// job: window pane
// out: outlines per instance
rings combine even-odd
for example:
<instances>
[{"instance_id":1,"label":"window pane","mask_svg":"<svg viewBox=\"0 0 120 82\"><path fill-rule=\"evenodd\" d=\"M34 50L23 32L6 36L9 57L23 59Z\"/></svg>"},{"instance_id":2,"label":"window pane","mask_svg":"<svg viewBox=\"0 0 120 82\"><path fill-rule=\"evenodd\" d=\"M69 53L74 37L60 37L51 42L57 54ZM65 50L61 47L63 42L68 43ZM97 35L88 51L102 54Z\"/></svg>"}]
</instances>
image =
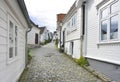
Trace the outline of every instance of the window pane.
<instances>
[{"instance_id":1,"label":"window pane","mask_svg":"<svg viewBox=\"0 0 120 82\"><path fill-rule=\"evenodd\" d=\"M101 27L101 40L106 40L107 38L107 20L103 21L102 20Z\"/></svg>"},{"instance_id":2,"label":"window pane","mask_svg":"<svg viewBox=\"0 0 120 82\"><path fill-rule=\"evenodd\" d=\"M13 56L13 47L10 47L9 50L9 58L12 58Z\"/></svg>"},{"instance_id":3,"label":"window pane","mask_svg":"<svg viewBox=\"0 0 120 82\"><path fill-rule=\"evenodd\" d=\"M12 58L13 56L13 46L14 38L13 40L14 35L13 32L14 34L13 24L10 20L9 25L9 58Z\"/></svg>"},{"instance_id":4,"label":"window pane","mask_svg":"<svg viewBox=\"0 0 120 82\"><path fill-rule=\"evenodd\" d=\"M17 56L17 26L15 26L15 56Z\"/></svg>"},{"instance_id":5,"label":"window pane","mask_svg":"<svg viewBox=\"0 0 120 82\"><path fill-rule=\"evenodd\" d=\"M117 39L118 37L118 15L113 17L112 16L110 23L111 21L110 28L110 39Z\"/></svg>"},{"instance_id":6,"label":"window pane","mask_svg":"<svg viewBox=\"0 0 120 82\"><path fill-rule=\"evenodd\" d=\"M13 24L10 20L10 24L8 25L10 25L9 32L9 40L10 44L13 44L13 30L14 32L13 28Z\"/></svg>"},{"instance_id":7,"label":"window pane","mask_svg":"<svg viewBox=\"0 0 120 82\"><path fill-rule=\"evenodd\" d=\"M108 14L108 8L107 8L103 10L101 14L102 14L102 18L106 17Z\"/></svg>"},{"instance_id":8,"label":"window pane","mask_svg":"<svg viewBox=\"0 0 120 82\"><path fill-rule=\"evenodd\" d=\"M111 4L111 13L113 13L119 10L119 5L117 1L116 4L115 2L112 6Z\"/></svg>"}]
</instances>

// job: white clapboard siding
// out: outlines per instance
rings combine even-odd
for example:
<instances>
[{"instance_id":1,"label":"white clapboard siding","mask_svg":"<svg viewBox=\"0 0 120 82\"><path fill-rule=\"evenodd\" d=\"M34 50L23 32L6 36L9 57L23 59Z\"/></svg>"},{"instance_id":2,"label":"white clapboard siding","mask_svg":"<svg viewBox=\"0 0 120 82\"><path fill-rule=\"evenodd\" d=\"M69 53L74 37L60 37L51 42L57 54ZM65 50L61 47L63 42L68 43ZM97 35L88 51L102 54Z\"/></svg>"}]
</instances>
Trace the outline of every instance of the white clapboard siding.
<instances>
[{"instance_id":1,"label":"white clapboard siding","mask_svg":"<svg viewBox=\"0 0 120 82\"><path fill-rule=\"evenodd\" d=\"M79 9L77 9L76 16L77 14L76 25L76 29L68 34L67 33L66 31L65 38L65 51L67 54L71 54L70 46L70 42L74 42L73 51L72 57L77 58L81 57L80 56L80 41L81 29L81 25L82 27L81 22L81 8ZM64 27L67 26L67 22L66 22L63 27L69 30L71 28Z\"/></svg>"},{"instance_id":2,"label":"white clapboard siding","mask_svg":"<svg viewBox=\"0 0 120 82\"><path fill-rule=\"evenodd\" d=\"M35 35L37 32L38 36L38 40L40 40L39 37L40 29L34 26L33 26L30 32L28 32L28 41L27 39L29 45L30 44L35 45ZM38 42L39 44L39 41Z\"/></svg>"},{"instance_id":3,"label":"white clapboard siding","mask_svg":"<svg viewBox=\"0 0 120 82\"><path fill-rule=\"evenodd\" d=\"M87 3L87 12L88 10L87 15L87 57L96 59L109 62L111 63L120 64L120 43L109 43L99 44L99 30L100 32L99 27L99 16L96 6L100 1L99 2L91 0L89 0ZM92 22L91 20L92 18Z\"/></svg>"},{"instance_id":4,"label":"white clapboard siding","mask_svg":"<svg viewBox=\"0 0 120 82\"><path fill-rule=\"evenodd\" d=\"M24 70L25 66L25 40L26 42L25 34L26 30L28 27L28 25L25 18L24 17L23 13L22 13L20 8L17 2L17 0L0 0L0 82L16 82L23 70ZM8 49L8 44L9 46L8 41L9 41L8 38L8 31L9 33L8 28L9 30L8 23L9 17L8 17L9 15L18 27L18 43L17 48L18 48L17 52L17 56L11 61L8 60L8 54L9 56ZM8 4L12 7L9 7L7 3L10 3Z\"/></svg>"}]
</instances>

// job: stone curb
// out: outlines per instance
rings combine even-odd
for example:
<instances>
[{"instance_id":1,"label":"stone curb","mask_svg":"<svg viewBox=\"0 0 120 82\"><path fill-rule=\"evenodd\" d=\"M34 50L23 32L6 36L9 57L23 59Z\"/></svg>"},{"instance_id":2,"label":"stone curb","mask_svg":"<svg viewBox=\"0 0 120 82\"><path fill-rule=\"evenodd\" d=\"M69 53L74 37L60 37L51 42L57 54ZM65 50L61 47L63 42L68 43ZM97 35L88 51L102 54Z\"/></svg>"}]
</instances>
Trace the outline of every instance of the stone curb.
<instances>
[{"instance_id":1,"label":"stone curb","mask_svg":"<svg viewBox=\"0 0 120 82\"><path fill-rule=\"evenodd\" d=\"M114 81L109 78L103 74L100 73L93 69L94 68L83 66L84 70L85 69L98 78L105 82L117 82L115 81Z\"/></svg>"}]
</instances>

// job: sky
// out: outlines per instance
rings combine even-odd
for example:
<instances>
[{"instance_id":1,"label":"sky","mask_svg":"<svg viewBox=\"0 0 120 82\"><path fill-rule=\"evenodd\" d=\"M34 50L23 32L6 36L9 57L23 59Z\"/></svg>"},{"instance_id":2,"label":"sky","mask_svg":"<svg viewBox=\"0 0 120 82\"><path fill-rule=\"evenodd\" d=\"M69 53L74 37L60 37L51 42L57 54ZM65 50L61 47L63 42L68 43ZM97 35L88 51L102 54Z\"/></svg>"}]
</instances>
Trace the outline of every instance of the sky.
<instances>
[{"instance_id":1,"label":"sky","mask_svg":"<svg viewBox=\"0 0 120 82\"><path fill-rule=\"evenodd\" d=\"M68 12L70 8L73 4L75 1L76 0L25 0L25 2L30 18L35 24L39 25L39 27L46 26L48 29L49 30L52 32L56 30L56 22L57 18L56 20L56 15L60 13L66 13Z\"/></svg>"}]
</instances>

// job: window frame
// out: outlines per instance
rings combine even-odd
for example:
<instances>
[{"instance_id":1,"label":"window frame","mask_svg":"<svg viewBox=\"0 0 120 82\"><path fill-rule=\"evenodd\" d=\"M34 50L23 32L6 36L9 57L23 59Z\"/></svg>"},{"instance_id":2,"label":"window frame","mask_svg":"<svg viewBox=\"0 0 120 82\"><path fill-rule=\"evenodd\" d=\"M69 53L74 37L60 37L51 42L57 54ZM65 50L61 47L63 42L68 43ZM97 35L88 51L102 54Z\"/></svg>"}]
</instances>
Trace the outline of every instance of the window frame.
<instances>
[{"instance_id":1,"label":"window frame","mask_svg":"<svg viewBox=\"0 0 120 82\"><path fill-rule=\"evenodd\" d=\"M120 41L120 20L118 20L118 31L117 38L115 39L110 39L110 30L111 26L110 28L111 22L111 18L117 15L118 15L119 18L117 19L120 19L120 9L119 10L113 13L111 13L111 6L116 3L120 3L120 1L118 0L114 1L113 1L108 4L103 6L104 7L99 8L99 43L103 43L106 42L104 43L109 42L116 42ZM109 21L107 23L107 39L106 40L102 40L101 37L102 37L101 30L102 26L100 25L102 25L102 21L106 21L105 20ZM103 18L102 17L102 11L106 9L107 7L108 11L108 16L107 16ZM120 5L119 7L118 5L119 9L120 7Z\"/></svg>"},{"instance_id":2,"label":"window frame","mask_svg":"<svg viewBox=\"0 0 120 82\"><path fill-rule=\"evenodd\" d=\"M7 60L8 62L7 62L8 64L14 61L14 60L16 60L16 58L18 58L18 28L19 27L14 17L8 13L8 53L7 53ZM10 42L9 42L9 37L11 37L9 35L10 34L10 22L13 23L13 57L10 58L9 56L11 55L9 54ZM15 34L15 30L17 26L17 41L15 42L15 36L16 34ZM17 44L15 44L17 42ZM17 48L16 47L17 47ZM16 52L17 51L17 52ZM17 54L16 54L17 53Z\"/></svg>"}]
</instances>

